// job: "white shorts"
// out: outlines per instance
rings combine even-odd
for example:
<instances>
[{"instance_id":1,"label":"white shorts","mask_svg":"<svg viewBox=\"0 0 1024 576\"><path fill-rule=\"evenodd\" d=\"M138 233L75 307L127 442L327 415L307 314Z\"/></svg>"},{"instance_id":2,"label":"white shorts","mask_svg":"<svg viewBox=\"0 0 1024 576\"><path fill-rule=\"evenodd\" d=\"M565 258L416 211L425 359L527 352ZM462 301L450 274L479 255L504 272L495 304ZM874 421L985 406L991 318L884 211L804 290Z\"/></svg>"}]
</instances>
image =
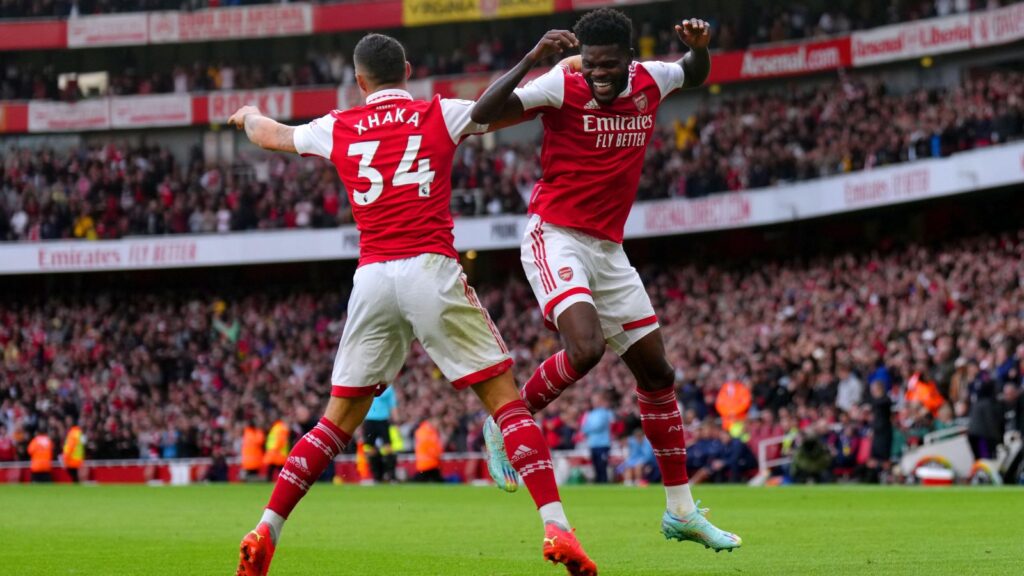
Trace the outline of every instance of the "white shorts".
<instances>
[{"instance_id":1,"label":"white shorts","mask_svg":"<svg viewBox=\"0 0 1024 576\"><path fill-rule=\"evenodd\" d=\"M538 215L533 215L528 224L521 248L521 258L527 278L541 307L546 324L557 331L557 320L561 313L575 303L588 302L596 308L606 342L620 356L639 340L659 327L658 321L648 295L638 273L630 263L621 244L596 238L580 231L543 222Z\"/></svg>"},{"instance_id":2,"label":"white shorts","mask_svg":"<svg viewBox=\"0 0 1024 576\"><path fill-rule=\"evenodd\" d=\"M332 372L332 397L355 397L381 393L395 378L405 363L413 339L418 340L440 370L456 389L462 389L504 373L513 365L507 348L485 309L480 305L475 292L468 284L460 264L452 258L437 254L423 254L412 258L368 264L357 268L348 307L348 316Z\"/></svg>"}]
</instances>

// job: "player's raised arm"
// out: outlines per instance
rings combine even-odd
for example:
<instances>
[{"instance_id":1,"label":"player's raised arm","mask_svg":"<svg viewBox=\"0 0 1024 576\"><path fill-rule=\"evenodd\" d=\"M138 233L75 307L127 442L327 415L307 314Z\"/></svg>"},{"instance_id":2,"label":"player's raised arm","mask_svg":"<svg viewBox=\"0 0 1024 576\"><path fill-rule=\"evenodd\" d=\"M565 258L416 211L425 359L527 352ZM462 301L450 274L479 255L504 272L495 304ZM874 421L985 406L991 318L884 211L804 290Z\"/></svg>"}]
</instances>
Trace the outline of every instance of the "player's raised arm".
<instances>
[{"instance_id":1,"label":"player's raised arm","mask_svg":"<svg viewBox=\"0 0 1024 576\"><path fill-rule=\"evenodd\" d=\"M710 26L706 21L694 18L685 20L675 26L675 31L682 42L690 48L689 52L677 62L683 69L685 74L685 80L682 88L692 88L700 86L707 80L711 67L710 54L708 48L711 37Z\"/></svg>"},{"instance_id":2,"label":"player's raised arm","mask_svg":"<svg viewBox=\"0 0 1024 576\"><path fill-rule=\"evenodd\" d=\"M471 117L474 122L481 124L489 124L519 118L524 112L523 105L513 91L533 67L537 63L552 55L561 54L569 49L576 48L579 44L574 34L566 30L552 30L547 32L534 48L511 70L490 85L474 106Z\"/></svg>"},{"instance_id":3,"label":"player's raised arm","mask_svg":"<svg viewBox=\"0 0 1024 576\"><path fill-rule=\"evenodd\" d=\"M276 151L295 153L296 149L294 141L295 127L285 125L265 116L254 106L243 106L228 119L228 124L245 130L247 136L251 142L264 149Z\"/></svg>"}]
</instances>

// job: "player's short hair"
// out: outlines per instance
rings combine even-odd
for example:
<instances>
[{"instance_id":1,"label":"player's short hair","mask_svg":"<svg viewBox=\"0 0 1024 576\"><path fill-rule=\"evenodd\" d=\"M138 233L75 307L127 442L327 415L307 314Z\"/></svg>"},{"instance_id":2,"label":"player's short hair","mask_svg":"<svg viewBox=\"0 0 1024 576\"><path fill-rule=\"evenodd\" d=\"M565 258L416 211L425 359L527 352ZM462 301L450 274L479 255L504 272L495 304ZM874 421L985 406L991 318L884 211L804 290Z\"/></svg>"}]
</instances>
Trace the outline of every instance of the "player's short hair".
<instances>
[{"instance_id":1,"label":"player's short hair","mask_svg":"<svg viewBox=\"0 0 1024 576\"><path fill-rule=\"evenodd\" d=\"M617 45L627 50L632 48L633 27L630 18L620 11L612 8L600 8L584 14L576 23L573 31L581 45L600 46Z\"/></svg>"},{"instance_id":2,"label":"player's short hair","mask_svg":"<svg viewBox=\"0 0 1024 576\"><path fill-rule=\"evenodd\" d=\"M354 48L354 60L357 65L378 84L389 84L400 83L406 79L406 56L402 44L394 38L383 34L372 33L363 37Z\"/></svg>"}]
</instances>

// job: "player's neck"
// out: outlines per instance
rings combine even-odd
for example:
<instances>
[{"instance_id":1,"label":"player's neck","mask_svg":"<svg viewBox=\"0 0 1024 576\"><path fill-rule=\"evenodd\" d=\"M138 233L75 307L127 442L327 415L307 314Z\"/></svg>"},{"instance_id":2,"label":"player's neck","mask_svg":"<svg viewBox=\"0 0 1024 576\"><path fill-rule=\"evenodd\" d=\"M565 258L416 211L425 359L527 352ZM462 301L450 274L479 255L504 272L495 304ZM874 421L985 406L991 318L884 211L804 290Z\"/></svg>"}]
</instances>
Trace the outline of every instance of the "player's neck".
<instances>
[{"instance_id":1,"label":"player's neck","mask_svg":"<svg viewBox=\"0 0 1024 576\"><path fill-rule=\"evenodd\" d=\"M396 83L384 84L373 86L368 86L364 98L364 100L377 93L390 90L395 90L408 91L406 82Z\"/></svg>"}]
</instances>

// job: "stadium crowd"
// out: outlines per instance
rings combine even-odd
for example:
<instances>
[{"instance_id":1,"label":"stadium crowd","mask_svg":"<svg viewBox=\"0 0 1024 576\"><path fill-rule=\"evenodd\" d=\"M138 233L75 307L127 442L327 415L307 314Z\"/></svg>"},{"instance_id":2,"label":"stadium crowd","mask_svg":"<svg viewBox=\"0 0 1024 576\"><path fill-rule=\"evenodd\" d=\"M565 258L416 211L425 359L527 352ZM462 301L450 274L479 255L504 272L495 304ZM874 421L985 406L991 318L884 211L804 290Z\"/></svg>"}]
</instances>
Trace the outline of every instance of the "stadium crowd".
<instances>
[{"instance_id":1,"label":"stadium crowd","mask_svg":"<svg viewBox=\"0 0 1024 576\"><path fill-rule=\"evenodd\" d=\"M1024 228L1009 234L972 237L939 246L908 246L882 253L842 254L801 262L766 262L737 267L682 264L641 269L660 319L688 430L689 462L694 480L739 481L751 475L760 441L785 435L785 443L772 449L795 457L788 473L797 480L853 476L872 481L895 479L889 464L930 431L966 421L976 454L992 453L1006 426L1021 428L1024 410ZM241 288L218 297L148 292L9 298L0 301L0 432L15 444L6 457L24 458L25 444L40 429L59 441L72 422L83 426L88 459L182 457L237 452L244 425L265 427L280 417L298 433L312 426L324 404L337 343L344 326L345 294ZM407 439L420 421L433 419L447 451L480 450L483 412L470 393L455 393L416 344L397 383L399 429ZM608 404L613 412L612 437L636 450L643 444L631 434L639 424L633 377L610 351L595 370L538 416L553 448L573 448L591 432L580 424L589 410ZM481 287L480 299L498 325L514 357L519 383L560 346L557 336L544 327L528 286L514 279L497 287ZM721 405L715 401L723 387L750 392L750 404L731 426L720 426Z\"/></svg>"},{"instance_id":2,"label":"stadium crowd","mask_svg":"<svg viewBox=\"0 0 1024 576\"><path fill-rule=\"evenodd\" d=\"M351 45L328 51L310 45L305 58L279 63L243 61L200 61L174 66L154 65L130 50L120 52L117 66L111 66L105 92L81 89L74 73L86 73L92 70L33 65L16 57L0 58L0 100L44 99L74 101L93 96L196 92L274 87L296 87L354 83L354 71L344 54L350 52ZM783 7L761 4L742 10L742 18L712 18L714 48L725 50L743 49L748 45L834 35L896 22L998 7L1001 3L995 0L934 0L893 3L850 0L841 8L832 3L815 10L799 3L784 3ZM542 30L532 23L512 29L470 33L462 46L439 54L430 48L429 36L398 36L407 42L415 78L419 78L507 69L531 48ZM29 15L66 14L82 15L130 10L191 9L205 7L203 0L145 0L141 2L40 0L0 0L0 16L16 16L27 10ZM638 56L643 59L682 53L683 49L676 35L659 20L637 19L636 39ZM71 72L68 82L58 83L58 76ZM219 5L248 4L230 0Z\"/></svg>"},{"instance_id":3,"label":"stadium crowd","mask_svg":"<svg viewBox=\"0 0 1024 576\"><path fill-rule=\"evenodd\" d=\"M733 28L723 33L728 38L720 42L743 40L744 44L771 41L780 41L832 34L905 21L993 8L1008 3L1003 0L903 0L892 2L877 0L842 0L830 2L809 0L802 2L763 2L753 6L743 5L742 18L728 24ZM0 0L0 18L30 18L69 17L128 12L166 10L185 10L273 3L268 0Z\"/></svg>"},{"instance_id":4,"label":"stadium crowd","mask_svg":"<svg viewBox=\"0 0 1024 576\"><path fill-rule=\"evenodd\" d=\"M758 188L950 154L1024 137L1024 75L1014 72L988 72L955 88L894 93L870 78L848 77L811 87L712 99L692 116L656 130L638 193L639 200L676 197L698 197L718 192ZM207 164L198 147L189 158L178 159L157 145L107 145L60 151L8 148L0 162L0 240L87 239L174 233L218 233L251 229L332 227L351 222L346 195L328 164L318 160L244 154L233 165ZM453 211L461 216L524 212L533 185L540 176L538 151L534 144L506 144L487 151L477 139L459 148L453 172Z\"/></svg>"}]
</instances>

